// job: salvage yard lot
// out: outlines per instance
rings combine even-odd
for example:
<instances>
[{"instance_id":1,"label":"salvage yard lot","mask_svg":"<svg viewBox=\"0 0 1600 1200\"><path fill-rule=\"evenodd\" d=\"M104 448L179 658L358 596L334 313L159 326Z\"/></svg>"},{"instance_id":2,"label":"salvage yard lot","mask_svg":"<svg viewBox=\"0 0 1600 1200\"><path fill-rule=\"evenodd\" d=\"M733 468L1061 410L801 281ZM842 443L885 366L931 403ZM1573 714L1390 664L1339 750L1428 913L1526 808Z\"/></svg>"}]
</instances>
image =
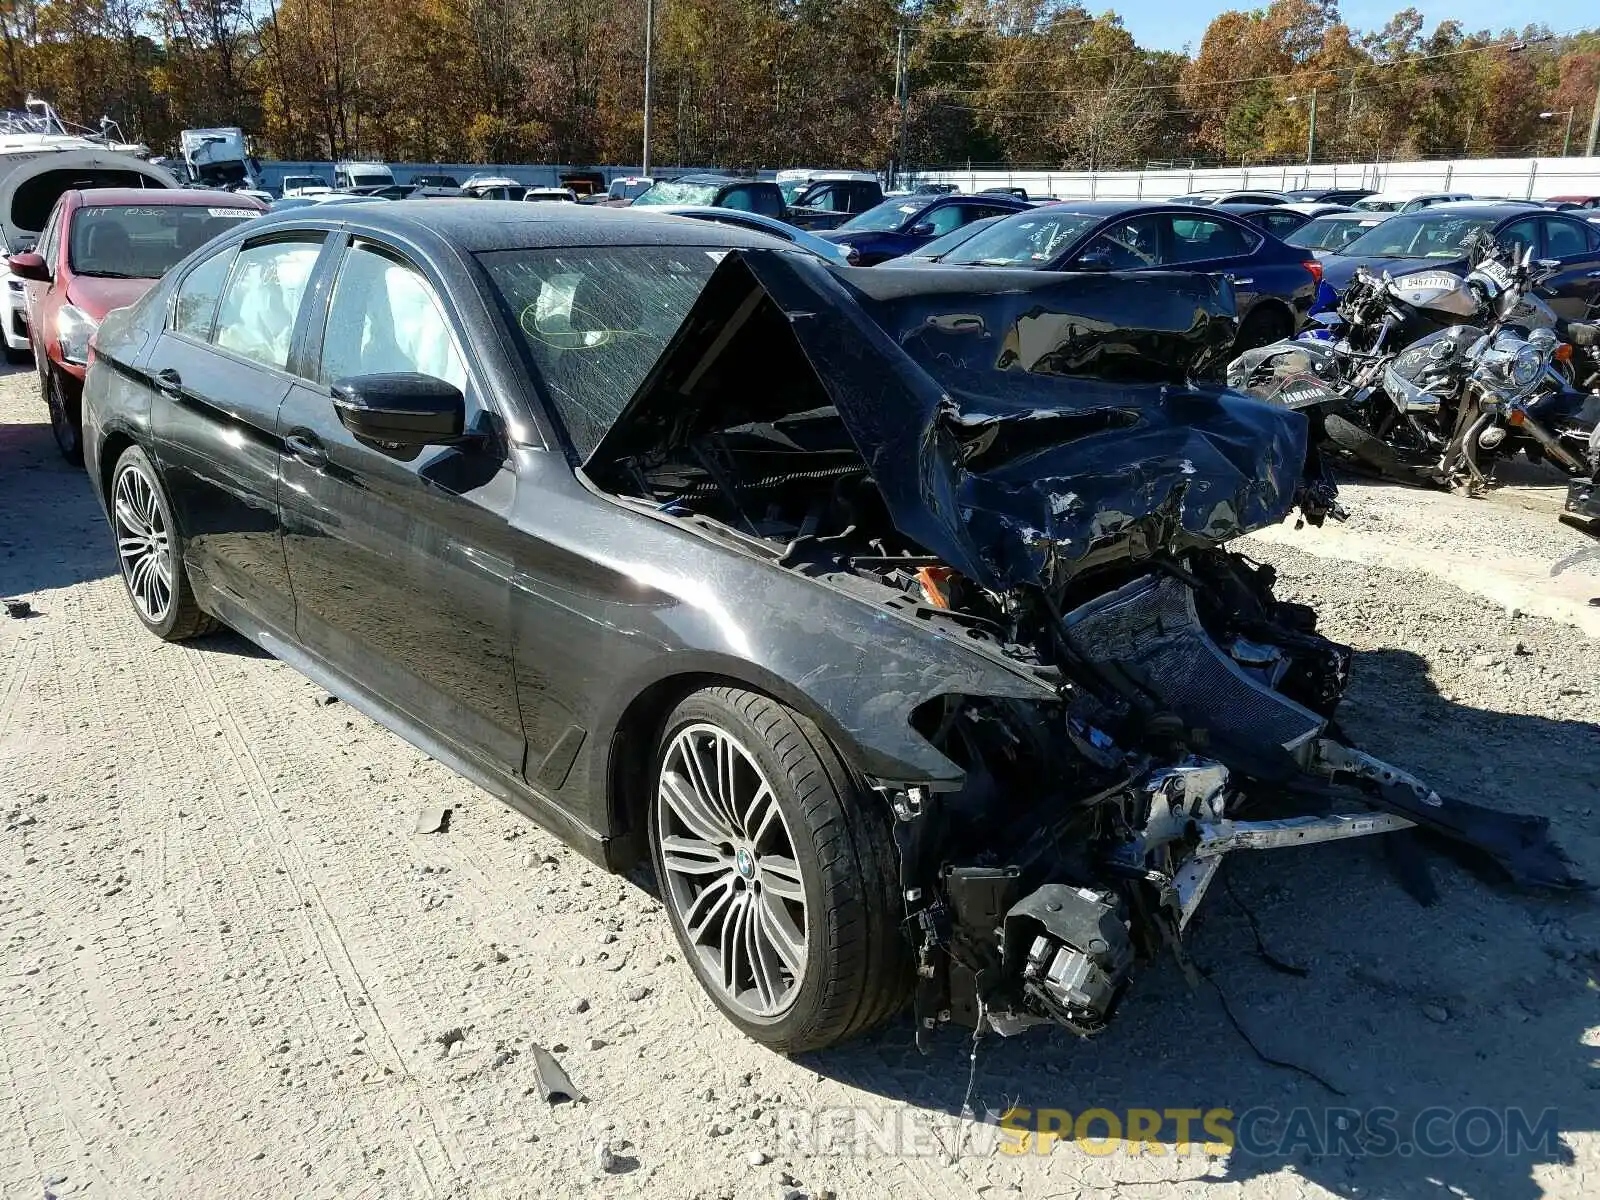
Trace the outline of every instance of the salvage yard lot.
<instances>
[{"instance_id":1,"label":"salvage yard lot","mask_svg":"<svg viewBox=\"0 0 1600 1200\"><path fill-rule=\"evenodd\" d=\"M242 640L226 635L174 647L147 636L125 604L108 533L82 477L57 459L31 371L0 377L0 595L28 597L39 615L0 622L0 1188L4 1196L783 1196L1066 1196L1129 1185L1124 1195L1233 1197L1463 1195L1504 1199L1593 1196L1600 1173L1600 920L1590 899L1515 896L1430 853L1440 901L1423 909L1402 891L1379 845L1358 843L1231 859L1200 918L1190 949L1257 1048L1327 1080L1263 1062L1228 1017L1218 991L1163 963L1138 975L1114 1027L1093 1043L1043 1031L977 1048L975 1108L1256 1110L1395 1109L1401 1124L1422 1109L1553 1112L1559 1144L1513 1156L1319 1153L1176 1155L1170 1123L1151 1153L1098 1155L1069 1144L1022 1156L953 1138L969 1080L968 1042L950 1031L922 1058L905 1019L854 1045L788 1062L739 1037L692 982L657 904L639 883L605 876L535 827ZM1518 487L1483 503L1352 484L1349 525L1324 531L1274 529L1249 546L1281 571L1280 598L1316 604L1327 632L1359 650L1343 722L1365 747L1473 800L1548 816L1582 874L1600 880L1600 607L1600 543L1554 523L1554 491ZM587 1102L549 1107L537 1090L530 1045L553 1047ZM818 1123L849 1130L850 1109L897 1138L900 1154L850 1136L819 1145ZM455 810L447 833L415 833L417 812L439 803ZM1252 917L1272 954L1306 969L1305 978L1275 971L1255 943ZM615 1152L607 1173L595 1161L602 1141Z\"/></svg>"}]
</instances>

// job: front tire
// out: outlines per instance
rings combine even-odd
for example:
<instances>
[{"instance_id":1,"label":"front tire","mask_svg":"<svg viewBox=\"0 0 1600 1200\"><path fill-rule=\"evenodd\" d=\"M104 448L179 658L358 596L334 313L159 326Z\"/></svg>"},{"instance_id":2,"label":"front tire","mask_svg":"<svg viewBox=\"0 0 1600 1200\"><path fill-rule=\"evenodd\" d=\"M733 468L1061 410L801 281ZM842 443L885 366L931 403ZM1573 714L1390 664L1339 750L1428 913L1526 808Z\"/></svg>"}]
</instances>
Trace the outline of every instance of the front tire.
<instances>
[{"instance_id":1,"label":"front tire","mask_svg":"<svg viewBox=\"0 0 1600 1200\"><path fill-rule=\"evenodd\" d=\"M114 468L110 490L110 506L125 587L136 616L147 629L165 641L178 641L214 631L218 623L196 603L183 564L182 543L173 520L171 506L152 463L141 447L131 446L121 455Z\"/></svg>"},{"instance_id":2,"label":"front tire","mask_svg":"<svg viewBox=\"0 0 1600 1200\"><path fill-rule=\"evenodd\" d=\"M46 365L40 371L41 387L49 413L53 435L63 459L71 465L83 466L81 408L81 391L71 387L63 373Z\"/></svg>"},{"instance_id":3,"label":"front tire","mask_svg":"<svg viewBox=\"0 0 1600 1200\"><path fill-rule=\"evenodd\" d=\"M900 932L896 859L887 807L858 783L829 741L812 722L766 696L726 686L693 692L668 716L658 747L649 823L653 858L662 898L684 956L714 1003L747 1036L785 1054L819 1049L853 1038L884 1022L904 1005L910 983L909 950Z\"/></svg>"},{"instance_id":4,"label":"front tire","mask_svg":"<svg viewBox=\"0 0 1600 1200\"><path fill-rule=\"evenodd\" d=\"M1293 322L1279 310L1270 306L1258 308L1248 314L1239 327L1233 350L1235 356L1250 350L1269 345L1290 337L1293 332Z\"/></svg>"}]
</instances>

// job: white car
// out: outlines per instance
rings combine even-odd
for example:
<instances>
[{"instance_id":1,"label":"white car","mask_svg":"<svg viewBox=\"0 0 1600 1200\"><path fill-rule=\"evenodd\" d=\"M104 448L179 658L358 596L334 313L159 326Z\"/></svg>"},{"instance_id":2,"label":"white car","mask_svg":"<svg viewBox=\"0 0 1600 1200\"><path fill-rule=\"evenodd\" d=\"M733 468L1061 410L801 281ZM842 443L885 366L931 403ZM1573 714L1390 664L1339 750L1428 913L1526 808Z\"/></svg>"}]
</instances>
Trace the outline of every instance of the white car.
<instances>
[{"instance_id":1,"label":"white car","mask_svg":"<svg viewBox=\"0 0 1600 1200\"><path fill-rule=\"evenodd\" d=\"M1391 213L1409 213L1438 204L1459 202L1474 199L1470 194L1462 193L1396 191L1392 192L1379 192L1356 201L1350 206L1357 211Z\"/></svg>"},{"instance_id":2,"label":"white car","mask_svg":"<svg viewBox=\"0 0 1600 1200\"><path fill-rule=\"evenodd\" d=\"M724 224L773 236L814 254L832 265L841 266L849 265L847 254L837 245L808 232L794 227L776 219L752 212L718 207L687 205L674 205L655 208L648 211Z\"/></svg>"},{"instance_id":3,"label":"white car","mask_svg":"<svg viewBox=\"0 0 1600 1200\"><path fill-rule=\"evenodd\" d=\"M526 202L578 202L577 194L573 189L564 187L529 187L522 198Z\"/></svg>"}]
</instances>

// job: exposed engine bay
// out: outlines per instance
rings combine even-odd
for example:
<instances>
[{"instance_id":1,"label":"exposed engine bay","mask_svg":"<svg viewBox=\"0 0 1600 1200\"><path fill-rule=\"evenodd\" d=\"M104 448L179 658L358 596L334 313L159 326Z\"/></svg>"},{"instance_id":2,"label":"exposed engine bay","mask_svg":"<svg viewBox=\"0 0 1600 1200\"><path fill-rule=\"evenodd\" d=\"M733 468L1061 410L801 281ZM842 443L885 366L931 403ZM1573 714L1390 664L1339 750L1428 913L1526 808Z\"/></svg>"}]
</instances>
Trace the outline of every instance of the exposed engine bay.
<instances>
[{"instance_id":1,"label":"exposed engine bay","mask_svg":"<svg viewBox=\"0 0 1600 1200\"><path fill-rule=\"evenodd\" d=\"M869 779L894 814L905 928L916 949L918 1037L948 1019L1010 1033L1044 1021L1092 1035L1109 1022L1137 964L1168 952L1185 962L1181 938L1225 854L1423 827L1474 848L1523 886L1581 887L1538 819L1504 815L1454 800L1348 744L1333 721L1351 672L1352 650L1319 634L1315 610L1273 598L1274 571L1224 547L1226 539L1299 510L1318 521L1333 501L1324 478L1307 479L1304 418L1294 412L1165 380L1061 382L1048 355L976 392L1019 320L1039 319L1039 299L960 298L965 323L887 318L920 298L857 298L894 337L877 351L903 360L879 382L856 361L842 386L846 329L817 330L818 305L802 303L796 280L754 264L721 280L729 295L690 322L641 424L588 462L589 477L612 494L869 603L1031 675L1054 697L1038 701L950 694L908 714L914 729L964 771L959 788L939 790L917 780ZM760 399L743 402L751 377L770 382ZM675 423L663 394L698 420ZM760 332L741 344L740 321ZM897 395L888 380L914 381Z\"/></svg>"}]
</instances>

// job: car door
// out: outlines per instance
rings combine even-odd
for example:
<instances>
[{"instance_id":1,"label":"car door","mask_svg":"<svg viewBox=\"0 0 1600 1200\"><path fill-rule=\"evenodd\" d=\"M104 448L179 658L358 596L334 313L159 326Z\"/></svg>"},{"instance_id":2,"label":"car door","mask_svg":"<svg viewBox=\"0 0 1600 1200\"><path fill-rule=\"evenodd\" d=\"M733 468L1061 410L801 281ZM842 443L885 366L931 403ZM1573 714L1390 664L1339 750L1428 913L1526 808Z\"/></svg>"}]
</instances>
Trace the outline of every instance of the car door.
<instances>
[{"instance_id":1,"label":"car door","mask_svg":"<svg viewBox=\"0 0 1600 1200\"><path fill-rule=\"evenodd\" d=\"M153 392L151 423L157 459L185 542L186 564L199 592L213 591L226 610L222 615L238 624L237 610L277 633L292 631L294 613L278 515L279 447L276 430L278 408L289 387L289 352L307 283L324 248L322 233L299 231L231 243L187 269L175 289L161 331L143 364Z\"/></svg>"},{"instance_id":2,"label":"car door","mask_svg":"<svg viewBox=\"0 0 1600 1200\"><path fill-rule=\"evenodd\" d=\"M48 360L44 342L45 332L54 326L54 311L59 306L61 295L57 285L61 278L63 255L59 252L63 241L61 236L67 201L65 195L54 204L34 248L43 259L51 277L49 281L25 281L12 276L8 281L11 287L23 289L21 312L27 328L12 330L18 336L28 336L32 342L36 365L43 371Z\"/></svg>"},{"instance_id":3,"label":"car door","mask_svg":"<svg viewBox=\"0 0 1600 1200\"><path fill-rule=\"evenodd\" d=\"M1202 271L1223 276L1232 284L1238 310L1242 314L1248 311L1262 294L1277 291L1284 281L1273 278L1280 268L1255 260L1256 251L1263 244L1260 234L1244 224L1214 216L1181 214L1162 218L1168 224L1164 264L1176 268ZM1297 268L1302 279L1310 280L1303 268Z\"/></svg>"},{"instance_id":4,"label":"car door","mask_svg":"<svg viewBox=\"0 0 1600 1200\"><path fill-rule=\"evenodd\" d=\"M304 369L291 385L278 416L282 456L284 546L296 602L296 632L301 646L385 706L499 774L513 776L522 770L524 745L512 666L509 614L510 532L505 519L515 491L500 420L467 364L454 318L437 283L403 252L378 240L357 237L332 263L317 298L318 317L307 330ZM466 401L468 440L405 452L358 438L343 426L332 403L331 385L342 379L391 372L421 373L459 387Z\"/></svg>"},{"instance_id":5,"label":"car door","mask_svg":"<svg viewBox=\"0 0 1600 1200\"><path fill-rule=\"evenodd\" d=\"M1538 256L1542 259L1556 261L1559 265L1555 271L1544 279L1541 288L1551 306L1560 316L1573 320L1587 320L1600 313L1600 230L1584 221L1551 215L1539 218L1543 237Z\"/></svg>"}]
</instances>

